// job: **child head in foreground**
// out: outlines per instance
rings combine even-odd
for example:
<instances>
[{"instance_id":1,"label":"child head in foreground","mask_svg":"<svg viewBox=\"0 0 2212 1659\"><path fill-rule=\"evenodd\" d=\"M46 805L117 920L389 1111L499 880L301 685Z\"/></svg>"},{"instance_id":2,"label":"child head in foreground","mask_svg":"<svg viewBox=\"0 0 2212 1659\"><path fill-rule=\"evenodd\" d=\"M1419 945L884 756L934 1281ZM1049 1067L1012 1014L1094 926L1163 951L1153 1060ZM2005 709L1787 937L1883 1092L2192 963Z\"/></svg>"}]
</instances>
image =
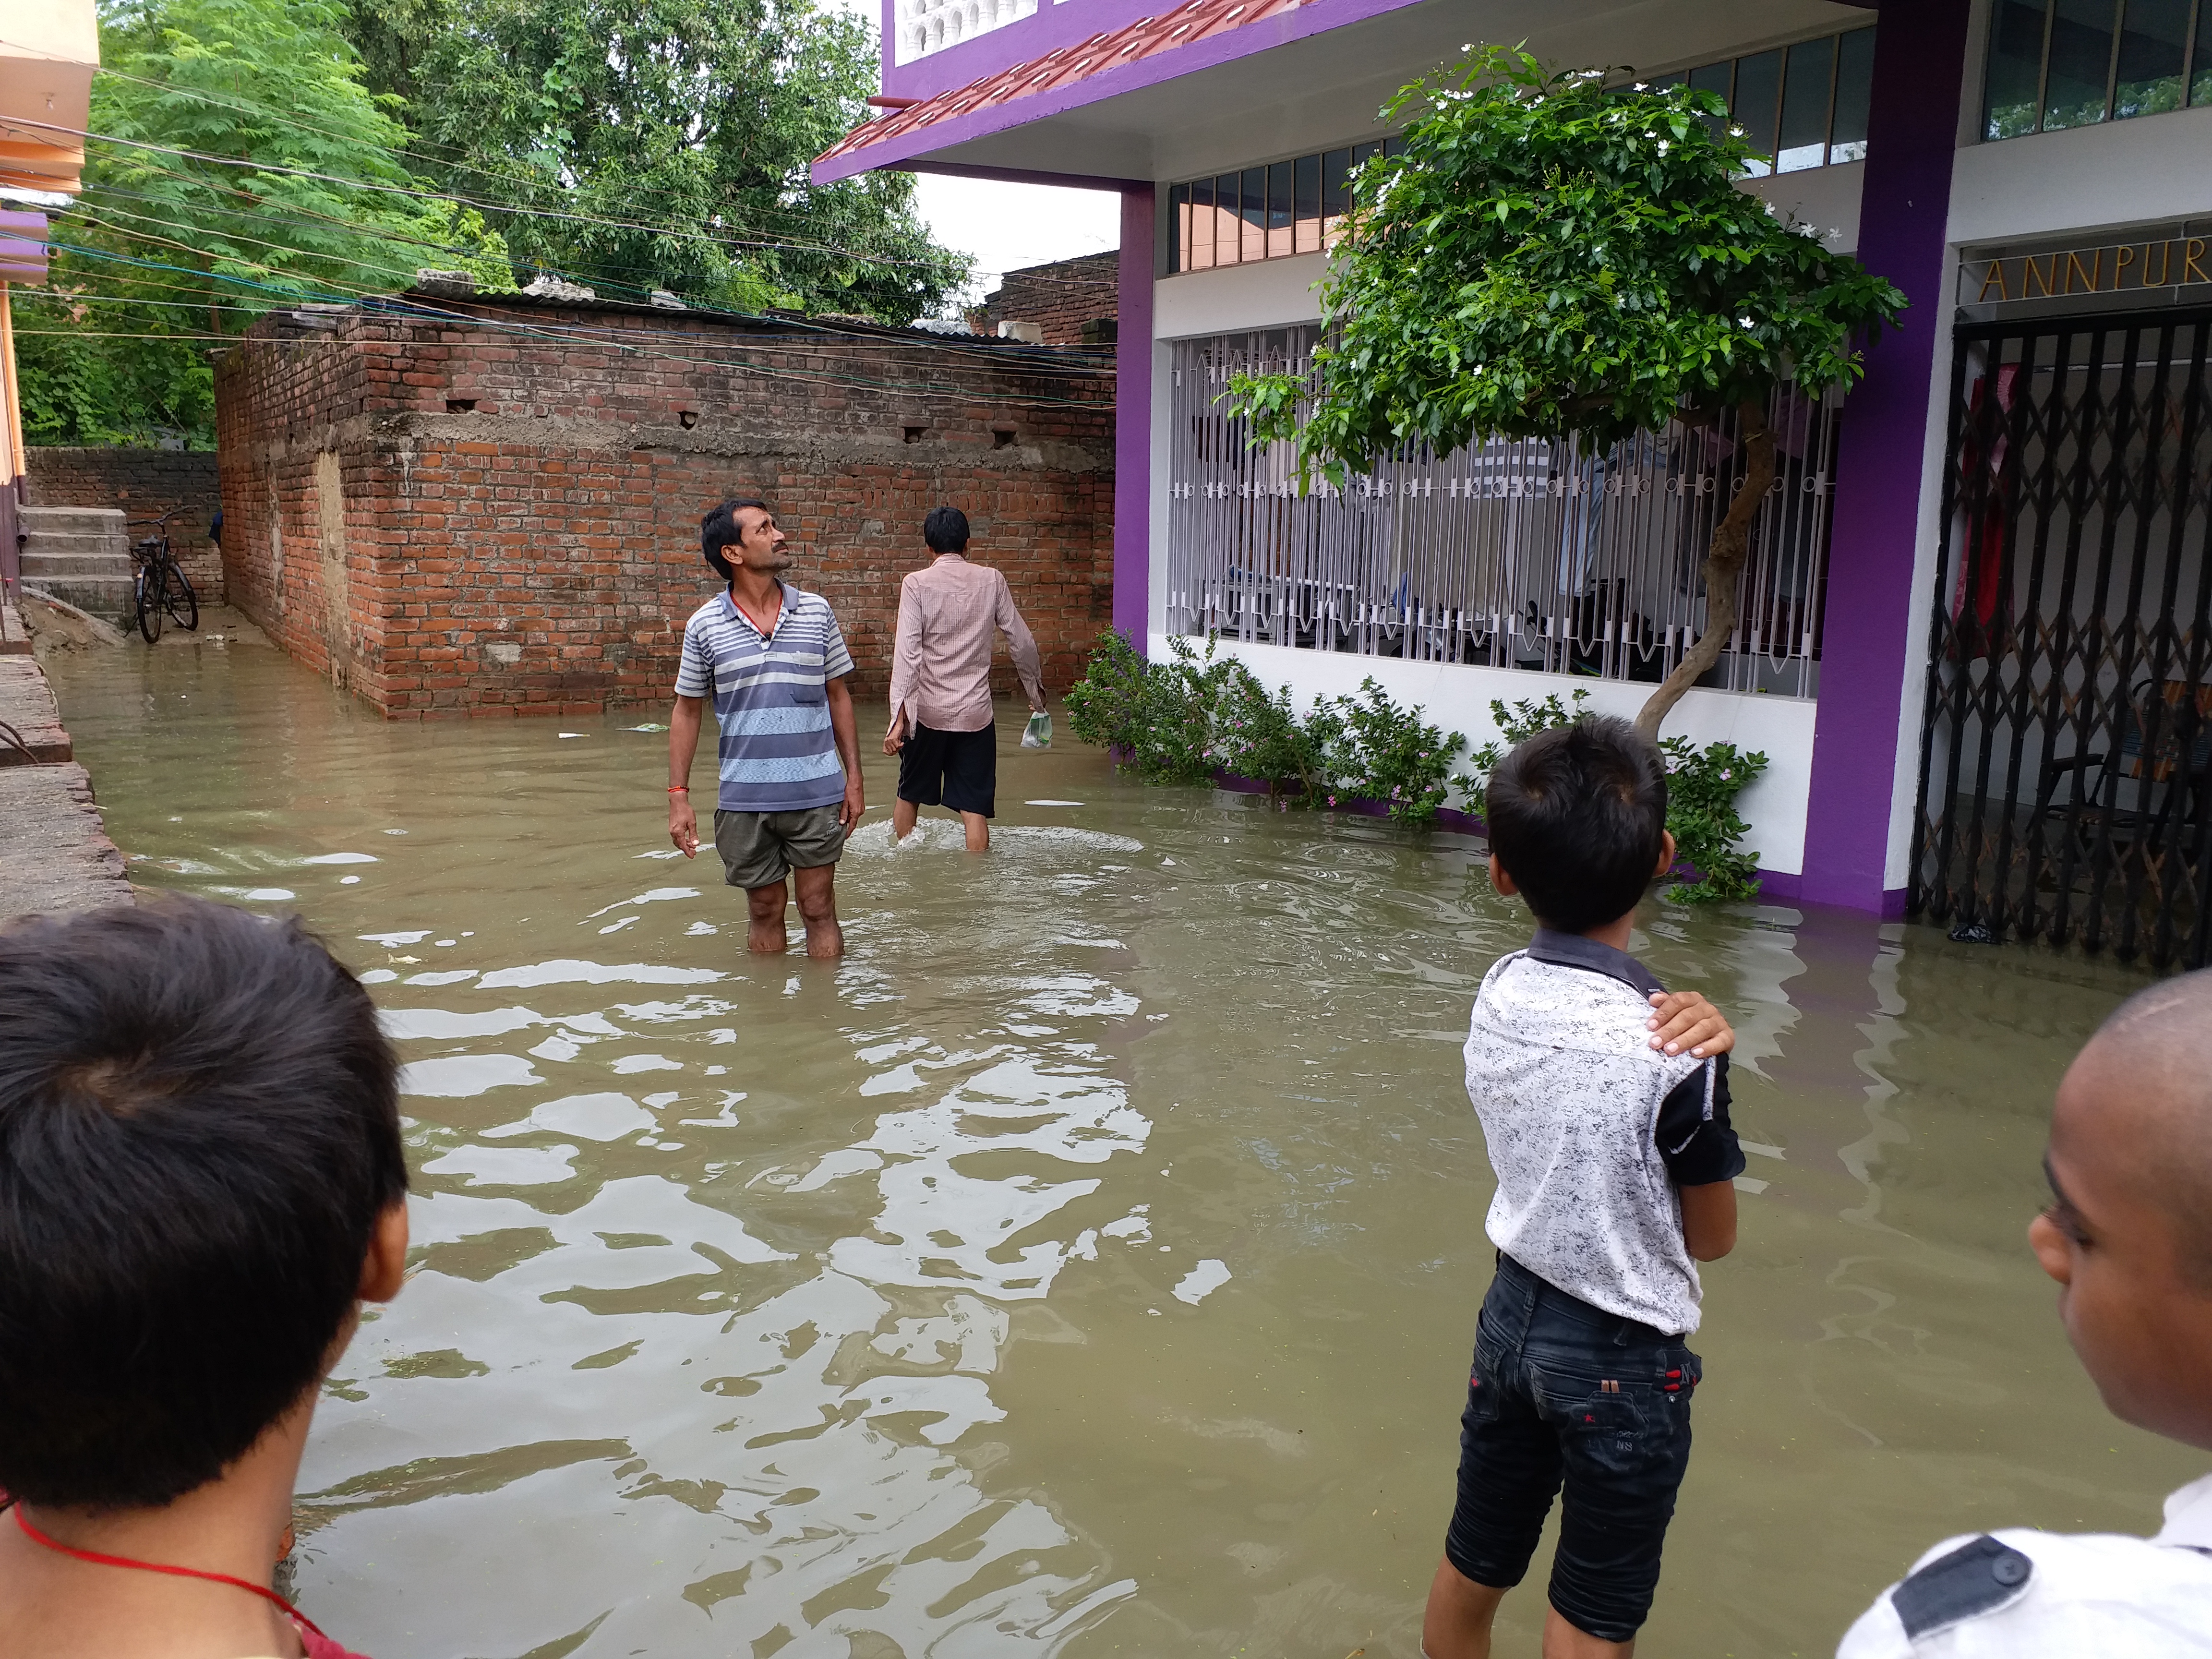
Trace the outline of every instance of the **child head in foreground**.
<instances>
[{"instance_id":1,"label":"child head in foreground","mask_svg":"<svg viewBox=\"0 0 2212 1659\"><path fill-rule=\"evenodd\" d=\"M1515 747L1492 773L1486 786L1492 881L1503 895L1520 894L1541 924L1559 933L1589 935L1626 922L1655 878L1673 865L1675 844L1665 827L1668 799L1665 767L1657 748L1625 720L1594 715L1535 734Z\"/></svg>"},{"instance_id":2,"label":"child head in foreground","mask_svg":"<svg viewBox=\"0 0 2212 1659\"><path fill-rule=\"evenodd\" d=\"M2043 1267L2062 1287L2058 1309L2070 1341L2111 1412L2125 1421L2200 1449L2212 1449L2212 971L2203 969L2141 990L2106 1020L2069 1068L2056 1096L2045 1163L2053 1202L2030 1226L2030 1243Z\"/></svg>"},{"instance_id":3,"label":"child head in foreground","mask_svg":"<svg viewBox=\"0 0 2212 1659\"><path fill-rule=\"evenodd\" d=\"M289 1518L291 1486L319 1386L356 1327L362 1301L393 1295L404 1267L406 1176L397 1113L395 1058L362 985L301 927L201 902L172 902L28 922L0 933L0 1486L19 1506L0 1518L0 1653L136 1652L151 1631L162 1653L297 1654L301 1647L281 1608L237 1586L93 1565L38 1542L33 1531L70 1547L270 1583Z\"/></svg>"}]
</instances>

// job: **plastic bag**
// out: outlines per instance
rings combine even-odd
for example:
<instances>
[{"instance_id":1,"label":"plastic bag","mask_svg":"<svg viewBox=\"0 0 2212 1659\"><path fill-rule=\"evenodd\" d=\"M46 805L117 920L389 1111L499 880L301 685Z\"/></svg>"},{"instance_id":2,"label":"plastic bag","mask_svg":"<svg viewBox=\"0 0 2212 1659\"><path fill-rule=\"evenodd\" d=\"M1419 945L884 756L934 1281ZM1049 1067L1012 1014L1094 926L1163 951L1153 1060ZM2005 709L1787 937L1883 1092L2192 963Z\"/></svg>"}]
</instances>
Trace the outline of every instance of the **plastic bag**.
<instances>
[{"instance_id":1,"label":"plastic bag","mask_svg":"<svg viewBox=\"0 0 2212 1659\"><path fill-rule=\"evenodd\" d=\"M1049 714L1039 710L1030 716L1021 738L1021 746L1027 749L1049 749L1052 740L1052 728Z\"/></svg>"}]
</instances>

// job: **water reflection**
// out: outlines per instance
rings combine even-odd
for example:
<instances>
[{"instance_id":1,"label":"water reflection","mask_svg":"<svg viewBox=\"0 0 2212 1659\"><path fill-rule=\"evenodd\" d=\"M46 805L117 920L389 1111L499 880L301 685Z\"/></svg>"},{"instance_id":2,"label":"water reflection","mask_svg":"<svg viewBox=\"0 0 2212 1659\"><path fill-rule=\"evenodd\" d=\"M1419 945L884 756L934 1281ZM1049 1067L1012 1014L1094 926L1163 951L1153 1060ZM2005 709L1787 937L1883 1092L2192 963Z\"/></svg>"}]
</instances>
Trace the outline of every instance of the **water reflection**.
<instances>
[{"instance_id":1,"label":"water reflection","mask_svg":"<svg viewBox=\"0 0 2212 1659\"><path fill-rule=\"evenodd\" d=\"M406 1294L366 1325L332 1382L309 1454L305 1604L353 1646L383 1656L707 1651L872 1659L1019 1652L1416 1654L1419 1603L1448 1509L1466 1351L1490 1258L1480 1229L1491 1182L1457 1074L1468 1001L1487 964L1525 932L1462 844L1116 781L1091 755L1008 751L994 854L970 860L949 820L894 848L878 807L839 877L852 957L841 965L745 958L738 897L659 843L661 737L632 714L563 733L525 721L386 726L274 654L239 649L64 664L60 699L137 879L305 914L370 980L404 1056L416 1248ZM1703 986L1739 1018L1738 1121L1753 1148L1740 1252L1711 1274L1698 1443L1648 1646L1665 1653L1823 1651L1875 1589L1936 1537L2000 1523L2143 1528L2179 1470L2169 1449L2109 1425L2067 1352L2018 1231L2038 1200L2040 1126L2057 1068L2131 980L2043 955L1954 947L1929 931L1771 909L1715 917L1654 908L1638 945L1663 978ZM1534 1651L1540 1596L1509 1601L1500 1651Z\"/></svg>"}]
</instances>

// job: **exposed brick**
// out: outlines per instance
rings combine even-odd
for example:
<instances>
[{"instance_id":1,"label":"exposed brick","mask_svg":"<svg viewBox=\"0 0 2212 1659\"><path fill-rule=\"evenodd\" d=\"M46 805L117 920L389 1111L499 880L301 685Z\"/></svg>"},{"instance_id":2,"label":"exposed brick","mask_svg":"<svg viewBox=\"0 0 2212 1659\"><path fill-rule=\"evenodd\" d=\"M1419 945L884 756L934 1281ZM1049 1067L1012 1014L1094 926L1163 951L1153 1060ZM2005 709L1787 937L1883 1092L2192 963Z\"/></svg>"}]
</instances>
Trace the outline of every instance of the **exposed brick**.
<instances>
[{"instance_id":1,"label":"exposed brick","mask_svg":"<svg viewBox=\"0 0 2212 1659\"><path fill-rule=\"evenodd\" d=\"M980 307L968 314L969 325L978 334L994 335L1000 320L1040 324L1044 343L1060 345L1110 343L1118 318L1118 252L1110 252L1006 271Z\"/></svg>"},{"instance_id":2,"label":"exposed brick","mask_svg":"<svg viewBox=\"0 0 2212 1659\"><path fill-rule=\"evenodd\" d=\"M293 344L281 319L265 319L217 365L217 417L228 595L286 649L393 716L565 713L669 696L684 621L717 586L697 550L699 517L730 494L763 495L794 540L796 581L830 598L854 652L856 690L879 694L887 681L899 575L923 562L920 521L941 500L963 507L975 527L977 557L1002 568L1043 652L1048 685L1064 690L1110 614L1113 387L1095 352L1051 362L975 341L897 331L828 335L797 325L617 308L521 306L472 326L356 310L309 346ZM501 329L499 322L605 330L645 349L618 352Z\"/></svg>"}]
</instances>

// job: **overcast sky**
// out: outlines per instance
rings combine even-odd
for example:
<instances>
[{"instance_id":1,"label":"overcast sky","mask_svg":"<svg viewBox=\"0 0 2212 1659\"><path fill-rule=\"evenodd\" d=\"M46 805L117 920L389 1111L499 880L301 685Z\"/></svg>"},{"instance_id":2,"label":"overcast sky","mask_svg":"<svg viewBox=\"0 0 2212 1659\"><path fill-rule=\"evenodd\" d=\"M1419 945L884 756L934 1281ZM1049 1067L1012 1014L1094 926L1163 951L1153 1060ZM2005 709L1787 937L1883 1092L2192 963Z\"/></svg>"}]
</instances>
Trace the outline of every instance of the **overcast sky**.
<instances>
[{"instance_id":1,"label":"overcast sky","mask_svg":"<svg viewBox=\"0 0 2212 1659\"><path fill-rule=\"evenodd\" d=\"M1118 247L1120 202L1116 193L981 181L923 173L916 175L919 210L941 242L976 258L978 284L975 298L995 285L998 275L1008 270ZM878 0L821 0L824 5L851 11L873 26L880 24Z\"/></svg>"}]
</instances>

